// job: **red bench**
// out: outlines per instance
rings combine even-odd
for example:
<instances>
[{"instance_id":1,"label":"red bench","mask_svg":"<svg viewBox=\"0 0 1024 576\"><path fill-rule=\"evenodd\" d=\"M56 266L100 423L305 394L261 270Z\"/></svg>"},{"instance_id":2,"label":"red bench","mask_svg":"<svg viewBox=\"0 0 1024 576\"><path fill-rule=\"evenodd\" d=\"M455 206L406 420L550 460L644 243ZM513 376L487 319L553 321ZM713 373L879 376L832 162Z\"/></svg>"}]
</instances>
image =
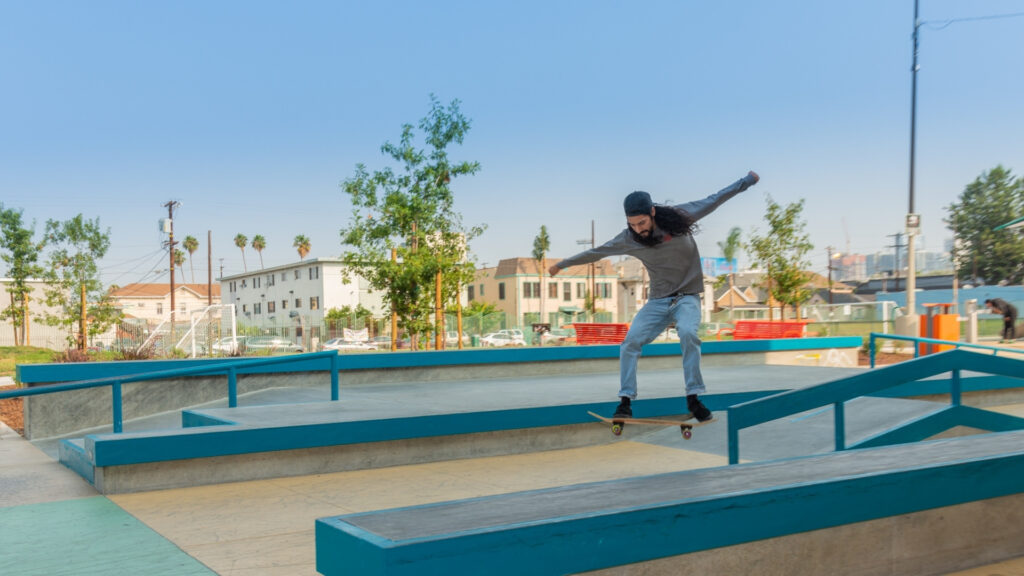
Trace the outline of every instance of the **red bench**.
<instances>
[{"instance_id":1,"label":"red bench","mask_svg":"<svg viewBox=\"0 0 1024 576\"><path fill-rule=\"evenodd\" d=\"M718 336L732 334L734 340L757 339L793 338L805 337L806 325L810 322L801 320L787 321L749 320L736 320L734 329L723 329L718 331Z\"/></svg>"},{"instance_id":2,"label":"red bench","mask_svg":"<svg viewBox=\"0 0 1024 576\"><path fill-rule=\"evenodd\" d=\"M576 339L578 344L583 345L606 344L621 344L627 334L629 327L629 323L575 323L573 326L576 332Z\"/></svg>"}]
</instances>

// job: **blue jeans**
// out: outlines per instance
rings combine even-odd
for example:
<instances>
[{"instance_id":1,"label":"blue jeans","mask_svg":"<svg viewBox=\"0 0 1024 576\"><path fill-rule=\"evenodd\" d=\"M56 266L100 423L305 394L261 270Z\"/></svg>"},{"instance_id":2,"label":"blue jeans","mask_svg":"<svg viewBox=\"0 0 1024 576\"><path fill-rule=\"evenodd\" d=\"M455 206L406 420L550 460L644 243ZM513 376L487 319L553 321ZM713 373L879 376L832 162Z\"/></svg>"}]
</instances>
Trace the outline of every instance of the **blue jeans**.
<instances>
[{"instance_id":1,"label":"blue jeans","mask_svg":"<svg viewBox=\"0 0 1024 576\"><path fill-rule=\"evenodd\" d=\"M620 390L619 395L635 399L637 395L637 386L636 373L642 347L655 339L673 320L680 339L686 395L705 393L705 387L700 369L701 343L698 334L700 319L700 299L698 295L684 295L677 298L672 297L650 300L636 315L620 348Z\"/></svg>"}]
</instances>

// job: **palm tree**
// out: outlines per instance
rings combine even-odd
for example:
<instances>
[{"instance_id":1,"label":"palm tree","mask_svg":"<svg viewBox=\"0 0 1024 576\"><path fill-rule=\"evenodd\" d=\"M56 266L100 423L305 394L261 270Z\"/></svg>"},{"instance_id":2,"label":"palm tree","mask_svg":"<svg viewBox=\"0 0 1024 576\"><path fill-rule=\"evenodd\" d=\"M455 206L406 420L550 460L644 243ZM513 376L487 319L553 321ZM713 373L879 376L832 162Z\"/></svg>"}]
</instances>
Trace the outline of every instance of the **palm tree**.
<instances>
[{"instance_id":1,"label":"palm tree","mask_svg":"<svg viewBox=\"0 0 1024 576\"><path fill-rule=\"evenodd\" d=\"M183 241L182 245L188 253L192 279L192 283L195 283L194 274L194 270L193 255L195 251L197 251L199 244L197 239L189 234Z\"/></svg>"},{"instance_id":2,"label":"palm tree","mask_svg":"<svg viewBox=\"0 0 1024 576\"><path fill-rule=\"evenodd\" d=\"M175 264L181 272L182 280L184 283L184 274L182 268L185 261L185 254L182 250L178 249L174 249L174 262Z\"/></svg>"},{"instance_id":3,"label":"palm tree","mask_svg":"<svg viewBox=\"0 0 1024 576\"><path fill-rule=\"evenodd\" d=\"M724 258L731 264L735 256L741 245L741 229L738 227L733 227L730 231L725 241L718 243ZM734 270L731 270L729 276L729 287L730 291L729 306L729 318L732 319L733 313Z\"/></svg>"},{"instance_id":4,"label":"palm tree","mask_svg":"<svg viewBox=\"0 0 1024 576\"><path fill-rule=\"evenodd\" d=\"M235 246L240 249L242 253L243 265L244 271L247 272L247 266L245 260L244 250L248 242L248 238L239 232L234 239Z\"/></svg>"},{"instance_id":5,"label":"palm tree","mask_svg":"<svg viewBox=\"0 0 1024 576\"><path fill-rule=\"evenodd\" d=\"M311 247L310 240L306 236L302 235L297 235L294 239L293 246L297 249L301 261L310 251Z\"/></svg>"},{"instance_id":6,"label":"palm tree","mask_svg":"<svg viewBox=\"0 0 1024 576\"><path fill-rule=\"evenodd\" d=\"M258 252L260 259L260 266L262 270L264 267L262 257L262 250L266 248L266 243L265 238L261 235L255 235L251 243L251 247Z\"/></svg>"},{"instance_id":7,"label":"palm tree","mask_svg":"<svg viewBox=\"0 0 1024 576\"><path fill-rule=\"evenodd\" d=\"M534 240L533 249L532 253L538 264L538 269L540 292L540 323L544 323L543 313L544 309L545 288L543 283L544 273L546 269L546 254L550 248L550 239L545 225L541 225L539 234Z\"/></svg>"}]
</instances>

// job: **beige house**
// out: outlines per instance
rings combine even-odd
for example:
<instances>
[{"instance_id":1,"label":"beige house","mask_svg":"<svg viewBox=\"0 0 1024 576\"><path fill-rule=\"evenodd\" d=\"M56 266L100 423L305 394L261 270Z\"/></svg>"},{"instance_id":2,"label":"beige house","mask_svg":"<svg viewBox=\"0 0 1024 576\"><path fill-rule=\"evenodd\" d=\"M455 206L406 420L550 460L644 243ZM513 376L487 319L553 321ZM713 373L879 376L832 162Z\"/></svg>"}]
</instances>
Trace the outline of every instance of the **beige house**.
<instances>
[{"instance_id":1,"label":"beige house","mask_svg":"<svg viewBox=\"0 0 1024 576\"><path fill-rule=\"evenodd\" d=\"M584 319L586 299L591 290L591 282L596 296L595 305L597 317L591 321L613 322L619 319L619 276L610 261L602 260L593 264L593 274L590 265L571 266L552 278L535 258L511 258L501 260L498 266L480 269L473 283L465 287L465 301L470 302L477 300L493 304L510 319L512 325L528 329L534 323L550 323L553 328ZM560 258L547 258L547 265L558 262Z\"/></svg>"},{"instance_id":2,"label":"beige house","mask_svg":"<svg viewBox=\"0 0 1024 576\"><path fill-rule=\"evenodd\" d=\"M111 296L115 303L127 317L144 319L155 325L170 316L170 285L166 283L133 283L112 291ZM175 289L175 305L179 313L185 315L192 312L201 310L208 306L208 286L204 284L176 284ZM221 304L221 286L215 283L212 287L212 305Z\"/></svg>"}]
</instances>

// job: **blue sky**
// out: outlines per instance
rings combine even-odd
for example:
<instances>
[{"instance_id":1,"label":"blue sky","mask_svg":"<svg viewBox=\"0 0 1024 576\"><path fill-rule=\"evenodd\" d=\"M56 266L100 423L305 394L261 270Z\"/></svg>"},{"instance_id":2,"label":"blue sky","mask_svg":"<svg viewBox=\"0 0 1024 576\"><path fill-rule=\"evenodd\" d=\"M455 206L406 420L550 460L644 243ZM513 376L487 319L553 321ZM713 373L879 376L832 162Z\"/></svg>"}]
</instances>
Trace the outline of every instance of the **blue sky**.
<instances>
[{"instance_id":1,"label":"blue sky","mask_svg":"<svg viewBox=\"0 0 1024 576\"><path fill-rule=\"evenodd\" d=\"M244 266L233 236L264 234L266 267L296 260L292 240L297 233L311 237L313 257L337 256L342 250L338 232L351 216L348 199L339 186L361 161L371 170L387 165L379 147L428 113L430 93L445 103L456 98L473 124L464 144L451 150L452 159L480 161L480 173L452 183L465 224L487 224L488 230L470 247L481 265L528 254L541 224L549 227L554 257L577 252L594 219L598 243L624 228L621 199L633 189L649 190L656 201L683 202L708 195L754 169L763 182L704 219L698 240L703 256L720 256L718 246L732 226L763 232L766 194L783 204L803 199L815 270L825 271L825 246L865 253L888 250L908 208L912 0L809 1L516 2L304 1L56 2L0 2L0 201L38 223L83 214L111 229L112 247L102 264L106 283L168 281L157 221L166 215L165 201L178 200L175 234L199 237L196 281L205 281L207 231L212 231L213 272L240 273ZM1024 17L963 21L943 26L946 20L1024 12L1022 0L921 0L916 208L922 215L925 248L939 250L949 234L941 220L967 184L998 163L1024 174L1023 92ZM246 250L249 270L259 267L257 255Z\"/></svg>"}]
</instances>

